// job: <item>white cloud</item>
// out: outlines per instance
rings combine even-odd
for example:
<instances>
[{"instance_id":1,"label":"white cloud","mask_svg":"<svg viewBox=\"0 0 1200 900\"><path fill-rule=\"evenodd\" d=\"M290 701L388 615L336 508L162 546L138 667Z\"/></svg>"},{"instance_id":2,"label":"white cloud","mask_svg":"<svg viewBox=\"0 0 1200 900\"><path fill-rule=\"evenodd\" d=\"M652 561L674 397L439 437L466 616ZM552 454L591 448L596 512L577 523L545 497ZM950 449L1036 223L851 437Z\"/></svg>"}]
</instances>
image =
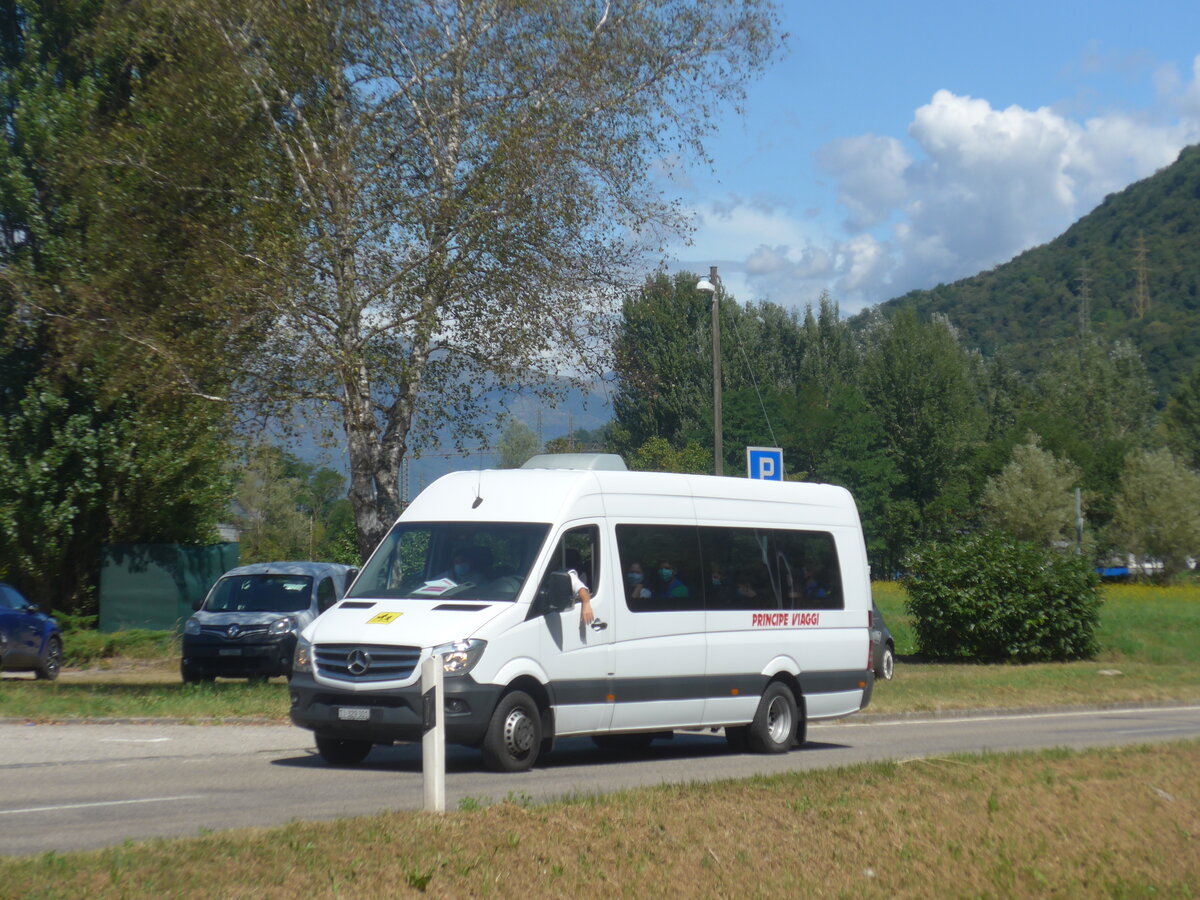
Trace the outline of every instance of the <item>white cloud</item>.
<instances>
[{"instance_id":1,"label":"white cloud","mask_svg":"<svg viewBox=\"0 0 1200 900\"><path fill-rule=\"evenodd\" d=\"M1167 68L1155 73L1160 107L1138 114L1120 110L1078 122L1053 108L994 107L986 100L940 90L914 113L905 143L893 136L865 135L832 141L819 151L816 162L835 180L839 205L847 212L842 236L823 234L785 209L731 201L703 211L695 247L685 255L702 260L706 248L743 289L738 299L768 298L781 304L811 304L825 287L848 313L916 288L925 288L982 271L1053 238L1111 194L1173 162L1183 147L1200 139L1200 55L1187 80Z\"/></svg>"}]
</instances>

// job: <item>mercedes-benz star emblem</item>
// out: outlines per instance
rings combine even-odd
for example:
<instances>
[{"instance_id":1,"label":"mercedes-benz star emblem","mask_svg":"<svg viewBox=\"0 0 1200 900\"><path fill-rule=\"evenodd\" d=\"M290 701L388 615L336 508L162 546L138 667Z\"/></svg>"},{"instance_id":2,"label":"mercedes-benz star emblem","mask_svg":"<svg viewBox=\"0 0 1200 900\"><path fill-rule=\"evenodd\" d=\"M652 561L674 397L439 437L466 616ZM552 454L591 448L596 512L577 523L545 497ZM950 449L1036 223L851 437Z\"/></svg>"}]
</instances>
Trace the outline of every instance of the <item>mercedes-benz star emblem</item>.
<instances>
[{"instance_id":1,"label":"mercedes-benz star emblem","mask_svg":"<svg viewBox=\"0 0 1200 900\"><path fill-rule=\"evenodd\" d=\"M347 668L350 674L356 676L361 676L368 670L371 664L371 657L365 650L359 649L355 649L348 654L347 659Z\"/></svg>"},{"instance_id":2,"label":"mercedes-benz star emblem","mask_svg":"<svg viewBox=\"0 0 1200 900\"><path fill-rule=\"evenodd\" d=\"M227 634L229 638L237 638L241 632L240 624L234 623L227 628Z\"/></svg>"}]
</instances>

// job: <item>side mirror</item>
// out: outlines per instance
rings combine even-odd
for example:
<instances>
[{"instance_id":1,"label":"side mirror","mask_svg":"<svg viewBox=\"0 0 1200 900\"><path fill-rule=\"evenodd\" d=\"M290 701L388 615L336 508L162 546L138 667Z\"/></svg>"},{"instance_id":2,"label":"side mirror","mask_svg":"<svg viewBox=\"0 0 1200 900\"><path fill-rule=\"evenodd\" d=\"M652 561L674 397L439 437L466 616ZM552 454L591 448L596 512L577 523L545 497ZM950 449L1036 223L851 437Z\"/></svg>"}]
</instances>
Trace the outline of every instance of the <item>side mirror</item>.
<instances>
[{"instance_id":1,"label":"side mirror","mask_svg":"<svg viewBox=\"0 0 1200 900\"><path fill-rule=\"evenodd\" d=\"M570 577L566 572L552 572L547 577L541 592L541 599L547 612L564 612L573 608L575 599Z\"/></svg>"},{"instance_id":2,"label":"side mirror","mask_svg":"<svg viewBox=\"0 0 1200 900\"><path fill-rule=\"evenodd\" d=\"M191 607L193 611L199 611L203 605L204 599L203 597L191 600Z\"/></svg>"}]
</instances>

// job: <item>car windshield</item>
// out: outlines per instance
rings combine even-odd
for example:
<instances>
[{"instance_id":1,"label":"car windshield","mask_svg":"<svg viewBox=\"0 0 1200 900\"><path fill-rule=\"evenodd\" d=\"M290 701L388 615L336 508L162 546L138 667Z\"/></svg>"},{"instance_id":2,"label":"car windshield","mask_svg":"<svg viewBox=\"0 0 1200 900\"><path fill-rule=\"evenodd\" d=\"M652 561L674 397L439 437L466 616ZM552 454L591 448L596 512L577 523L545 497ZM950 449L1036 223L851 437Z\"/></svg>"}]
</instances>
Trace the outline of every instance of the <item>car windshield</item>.
<instances>
[{"instance_id":1,"label":"car windshield","mask_svg":"<svg viewBox=\"0 0 1200 900\"><path fill-rule=\"evenodd\" d=\"M413 522L397 524L385 538L356 580L347 598L407 599L424 600L445 598L459 600L515 601L550 530L548 524L510 523Z\"/></svg>"},{"instance_id":2,"label":"car windshield","mask_svg":"<svg viewBox=\"0 0 1200 900\"><path fill-rule=\"evenodd\" d=\"M212 612L293 612L308 609L310 605L312 581L311 576L275 574L245 574L228 576L221 579L207 598L203 608Z\"/></svg>"}]
</instances>

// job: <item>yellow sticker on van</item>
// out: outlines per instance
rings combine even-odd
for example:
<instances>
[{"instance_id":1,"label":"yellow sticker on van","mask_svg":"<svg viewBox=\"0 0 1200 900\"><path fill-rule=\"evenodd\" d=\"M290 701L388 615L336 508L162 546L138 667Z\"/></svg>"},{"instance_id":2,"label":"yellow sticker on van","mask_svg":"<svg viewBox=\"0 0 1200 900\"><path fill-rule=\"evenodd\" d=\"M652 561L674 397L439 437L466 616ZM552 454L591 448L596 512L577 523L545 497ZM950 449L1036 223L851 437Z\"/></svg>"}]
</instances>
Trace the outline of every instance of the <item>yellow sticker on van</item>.
<instances>
[{"instance_id":1,"label":"yellow sticker on van","mask_svg":"<svg viewBox=\"0 0 1200 900\"><path fill-rule=\"evenodd\" d=\"M367 624L389 624L402 616L403 612L380 612L368 620Z\"/></svg>"}]
</instances>

